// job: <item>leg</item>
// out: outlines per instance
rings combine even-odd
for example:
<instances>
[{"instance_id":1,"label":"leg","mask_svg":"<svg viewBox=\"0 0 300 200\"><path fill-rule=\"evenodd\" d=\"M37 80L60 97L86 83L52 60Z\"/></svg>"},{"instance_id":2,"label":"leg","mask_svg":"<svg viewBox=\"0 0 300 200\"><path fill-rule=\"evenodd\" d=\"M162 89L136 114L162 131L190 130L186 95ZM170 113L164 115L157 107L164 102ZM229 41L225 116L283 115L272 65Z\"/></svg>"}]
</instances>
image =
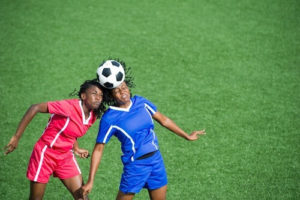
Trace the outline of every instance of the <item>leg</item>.
<instances>
[{"instance_id":1,"label":"leg","mask_svg":"<svg viewBox=\"0 0 300 200\"><path fill-rule=\"evenodd\" d=\"M81 187L83 184L83 182L81 174L78 175L67 179L61 179L61 180L66 187L70 192L75 200L79 200L82 199L86 200L89 198L86 196L84 197L82 196Z\"/></svg>"},{"instance_id":2,"label":"leg","mask_svg":"<svg viewBox=\"0 0 300 200\"><path fill-rule=\"evenodd\" d=\"M134 193L130 193L126 194L119 190L118 194L116 198L116 200L132 200L135 194Z\"/></svg>"},{"instance_id":3,"label":"leg","mask_svg":"<svg viewBox=\"0 0 300 200\"><path fill-rule=\"evenodd\" d=\"M47 184L46 183L42 183L31 181L30 184L30 193L29 200L41 200L43 197L46 187Z\"/></svg>"},{"instance_id":4,"label":"leg","mask_svg":"<svg viewBox=\"0 0 300 200\"><path fill-rule=\"evenodd\" d=\"M167 185L166 185L162 187L154 190L148 190L149 194L151 200L164 200L166 199Z\"/></svg>"}]
</instances>

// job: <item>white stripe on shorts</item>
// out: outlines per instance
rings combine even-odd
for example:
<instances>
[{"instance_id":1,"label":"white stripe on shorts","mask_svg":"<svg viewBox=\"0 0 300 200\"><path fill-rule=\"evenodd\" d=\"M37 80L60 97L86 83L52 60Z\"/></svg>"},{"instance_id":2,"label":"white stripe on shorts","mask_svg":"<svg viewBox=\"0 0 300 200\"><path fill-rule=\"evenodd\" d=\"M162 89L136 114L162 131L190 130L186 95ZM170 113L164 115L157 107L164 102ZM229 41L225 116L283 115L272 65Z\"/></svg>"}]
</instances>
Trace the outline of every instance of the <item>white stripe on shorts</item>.
<instances>
[{"instance_id":1,"label":"white stripe on shorts","mask_svg":"<svg viewBox=\"0 0 300 200\"><path fill-rule=\"evenodd\" d=\"M81 174L81 171L76 160L74 153L73 154L73 160L80 174Z\"/></svg>"},{"instance_id":2,"label":"white stripe on shorts","mask_svg":"<svg viewBox=\"0 0 300 200\"><path fill-rule=\"evenodd\" d=\"M41 156L39 163L38 169L36 175L34 179L34 180L36 183L40 172L44 157L44 154L47 148L47 145L45 145L42 151Z\"/></svg>"}]
</instances>

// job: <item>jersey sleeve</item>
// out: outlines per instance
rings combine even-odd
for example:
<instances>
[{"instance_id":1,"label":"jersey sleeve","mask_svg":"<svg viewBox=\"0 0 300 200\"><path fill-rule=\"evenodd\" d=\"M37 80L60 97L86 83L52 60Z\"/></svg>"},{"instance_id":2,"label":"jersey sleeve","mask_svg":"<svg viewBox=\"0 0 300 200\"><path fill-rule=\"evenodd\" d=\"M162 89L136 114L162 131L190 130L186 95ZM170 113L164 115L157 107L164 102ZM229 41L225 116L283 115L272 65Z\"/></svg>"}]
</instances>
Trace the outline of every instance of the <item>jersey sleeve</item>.
<instances>
[{"instance_id":1,"label":"jersey sleeve","mask_svg":"<svg viewBox=\"0 0 300 200\"><path fill-rule=\"evenodd\" d=\"M112 125L108 123L103 119L102 118L99 125L99 129L96 141L96 143L107 143L110 139L111 137L114 133L114 129Z\"/></svg>"},{"instance_id":2,"label":"jersey sleeve","mask_svg":"<svg viewBox=\"0 0 300 200\"><path fill-rule=\"evenodd\" d=\"M157 111L157 107L150 101L144 98L143 99L146 109L152 114L150 115L154 115Z\"/></svg>"},{"instance_id":3,"label":"jersey sleeve","mask_svg":"<svg viewBox=\"0 0 300 200\"><path fill-rule=\"evenodd\" d=\"M69 117L73 108L71 103L67 100L62 100L60 101L52 101L47 103L49 113L54 114L60 115L64 116Z\"/></svg>"}]
</instances>

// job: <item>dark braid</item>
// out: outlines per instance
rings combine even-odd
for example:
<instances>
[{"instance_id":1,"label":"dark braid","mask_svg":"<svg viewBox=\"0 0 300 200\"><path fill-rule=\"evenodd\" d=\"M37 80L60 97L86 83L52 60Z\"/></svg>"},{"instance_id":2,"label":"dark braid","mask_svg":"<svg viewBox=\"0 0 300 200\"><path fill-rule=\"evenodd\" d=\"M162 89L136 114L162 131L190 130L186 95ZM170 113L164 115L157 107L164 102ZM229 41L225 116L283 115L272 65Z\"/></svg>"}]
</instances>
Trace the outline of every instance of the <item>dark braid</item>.
<instances>
[{"instance_id":1,"label":"dark braid","mask_svg":"<svg viewBox=\"0 0 300 200\"><path fill-rule=\"evenodd\" d=\"M69 96L73 96L77 95L81 100L81 94L83 93L92 86L96 86L97 87L104 93L104 89L97 80L98 79L95 79L91 80L86 80L80 87L78 93L76 89L71 93L70 92ZM93 110L93 111L97 118L100 118L103 113L105 112L106 108L104 104L104 101L102 101L102 102L98 108L98 109ZM106 95L103 94L103 99Z\"/></svg>"},{"instance_id":2,"label":"dark braid","mask_svg":"<svg viewBox=\"0 0 300 200\"><path fill-rule=\"evenodd\" d=\"M124 80L128 87L130 92L130 96L132 97L131 88L135 88L134 79L132 75L131 68L132 67L126 66L126 63L118 58L108 58L108 59L103 61L99 66L101 66L105 61L110 60L114 60L118 62L123 66L125 74L125 80ZM102 87L104 88L102 89L104 98L103 99L103 103L108 106L116 106L116 103L112 95L112 91L113 90ZM99 74L95 74L97 75L97 79L99 78L98 75Z\"/></svg>"}]
</instances>

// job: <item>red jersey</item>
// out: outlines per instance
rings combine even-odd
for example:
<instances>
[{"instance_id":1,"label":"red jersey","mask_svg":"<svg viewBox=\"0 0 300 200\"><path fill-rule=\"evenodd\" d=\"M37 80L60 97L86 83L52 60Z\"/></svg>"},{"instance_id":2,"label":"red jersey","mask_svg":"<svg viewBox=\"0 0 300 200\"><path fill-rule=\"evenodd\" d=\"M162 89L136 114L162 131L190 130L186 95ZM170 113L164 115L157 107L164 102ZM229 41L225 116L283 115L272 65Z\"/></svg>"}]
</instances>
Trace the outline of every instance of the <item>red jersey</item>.
<instances>
[{"instance_id":1,"label":"red jersey","mask_svg":"<svg viewBox=\"0 0 300 200\"><path fill-rule=\"evenodd\" d=\"M91 111L89 116L86 120L83 109L81 100L75 99L68 100L64 100L58 101L48 102L48 110L51 115L47 126L44 131L43 135L41 137L38 142L41 142L45 144L49 147L62 152L68 151L72 149L74 143L78 137L82 137L86 133L89 128L96 120L95 114Z\"/></svg>"}]
</instances>

